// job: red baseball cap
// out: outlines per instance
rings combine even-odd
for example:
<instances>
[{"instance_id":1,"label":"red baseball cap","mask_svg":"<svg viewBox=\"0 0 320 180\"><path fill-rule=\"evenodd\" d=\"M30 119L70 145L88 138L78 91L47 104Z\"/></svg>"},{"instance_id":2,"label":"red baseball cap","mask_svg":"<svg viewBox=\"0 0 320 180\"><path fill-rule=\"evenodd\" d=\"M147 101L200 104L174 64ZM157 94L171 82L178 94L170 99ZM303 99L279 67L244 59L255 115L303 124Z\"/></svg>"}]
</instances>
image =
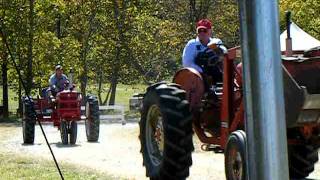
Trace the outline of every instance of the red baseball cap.
<instances>
[{"instance_id":1,"label":"red baseball cap","mask_svg":"<svg viewBox=\"0 0 320 180\"><path fill-rule=\"evenodd\" d=\"M202 19L198 21L197 24L197 30L201 28L207 29L211 29L212 24L210 20L206 19Z\"/></svg>"}]
</instances>

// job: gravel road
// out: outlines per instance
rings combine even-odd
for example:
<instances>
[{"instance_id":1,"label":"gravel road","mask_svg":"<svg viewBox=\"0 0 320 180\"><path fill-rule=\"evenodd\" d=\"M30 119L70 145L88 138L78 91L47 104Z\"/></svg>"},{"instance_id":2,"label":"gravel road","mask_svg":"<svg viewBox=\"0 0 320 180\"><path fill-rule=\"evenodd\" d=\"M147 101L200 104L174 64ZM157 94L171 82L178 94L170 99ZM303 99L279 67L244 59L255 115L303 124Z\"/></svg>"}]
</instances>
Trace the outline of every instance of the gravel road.
<instances>
[{"instance_id":1,"label":"gravel road","mask_svg":"<svg viewBox=\"0 0 320 180\"><path fill-rule=\"evenodd\" d=\"M73 146L68 145L66 146L61 144L60 134L59 131L50 124L44 125L44 129L48 137L50 143L58 161L63 161L89 167L98 171L106 172L115 176L125 179L133 179L140 180L147 179L145 176L145 170L142 164L142 157L140 153L140 144L138 138L138 134L139 128L137 123L128 123L124 126L119 123L102 123L100 129L100 135L99 142L95 143L89 143L86 141L85 128L83 122L78 125L78 137L77 144ZM215 154L211 152L204 152L200 150L199 143L196 143L195 147L195 151L192 156L193 158L193 165L190 171L190 175L188 179L193 180L224 180L224 158L223 154ZM10 129L11 137L0 142L1 150L4 150L35 157L39 156L50 159L52 158L47 147L44 139L38 126L36 126L36 136L34 145L22 145L22 138L21 127L15 126ZM310 179L320 179L320 163L317 163L315 172L311 174ZM0 134L2 128L7 128L0 125ZM194 142L199 142L196 138Z\"/></svg>"}]
</instances>

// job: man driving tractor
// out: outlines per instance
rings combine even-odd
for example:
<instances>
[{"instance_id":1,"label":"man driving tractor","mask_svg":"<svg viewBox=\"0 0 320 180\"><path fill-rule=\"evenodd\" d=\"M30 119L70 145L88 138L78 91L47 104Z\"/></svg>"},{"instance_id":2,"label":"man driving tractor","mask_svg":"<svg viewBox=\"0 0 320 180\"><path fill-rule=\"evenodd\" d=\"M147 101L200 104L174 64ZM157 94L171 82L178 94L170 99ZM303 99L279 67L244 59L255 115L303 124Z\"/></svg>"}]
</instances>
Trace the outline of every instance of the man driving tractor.
<instances>
[{"instance_id":1,"label":"man driving tractor","mask_svg":"<svg viewBox=\"0 0 320 180\"><path fill-rule=\"evenodd\" d=\"M67 85L69 81L66 75L64 74L63 73L63 69L61 65L57 65L56 67L55 65L55 73L50 76L49 83L49 87L47 91L49 96L48 97L51 95L55 96L58 92L60 92L64 90L66 85Z\"/></svg>"},{"instance_id":2,"label":"man driving tractor","mask_svg":"<svg viewBox=\"0 0 320 180\"><path fill-rule=\"evenodd\" d=\"M206 91L210 88L210 84L214 84L218 82L222 82L222 61L223 57L222 55L227 53L227 48L223 44L221 40L217 38L212 38L212 24L210 20L206 19L202 19L197 22L196 32L197 30L197 38L189 41L185 47L183 51L183 55L182 59L183 63L183 67L189 67L194 69L200 73L204 79L204 83ZM219 52L215 52L207 46L210 44L214 44L218 46ZM208 81L212 83L208 84Z\"/></svg>"},{"instance_id":3,"label":"man driving tractor","mask_svg":"<svg viewBox=\"0 0 320 180\"><path fill-rule=\"evenodd\" d=\"M183 51L183 55L182 59L184 68L185 67L190 67L196 70L203 75L208 73L211 75L215 76L216 81L218 81L222 80L222 73L223 72L218 69L212 69L211 67L212 72L207 72L207 68L204 64L203 60L206 61L211 58L213 58L209 56L214 56L214 54L207 46L210 42L210 44L213 43L217 45L218 45L222 52L220 53L227 53L227 49L221 44L223 44L221 40L217 38L213 38L211 37L212 33L212 23L207 19L202 19L197 22L197 26L196 30L197 32L197 38L195 39L190 40L185 47ZM218 58L220 57L216 57L214 58ZM207 59L204 58L205 56Z\"/></svg>"}]
</instances>

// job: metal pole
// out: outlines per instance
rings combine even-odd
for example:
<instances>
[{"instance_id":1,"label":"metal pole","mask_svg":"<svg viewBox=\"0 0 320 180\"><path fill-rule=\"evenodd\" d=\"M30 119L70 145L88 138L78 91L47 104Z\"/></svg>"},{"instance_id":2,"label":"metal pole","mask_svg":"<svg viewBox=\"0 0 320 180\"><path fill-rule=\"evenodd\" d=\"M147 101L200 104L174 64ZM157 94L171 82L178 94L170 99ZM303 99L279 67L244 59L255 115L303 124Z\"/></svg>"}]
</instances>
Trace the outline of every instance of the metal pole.
<instances>
[{"instance_id":1,"label":"metal pole","mask_svg":"<svg viewBox=\"0 0 320 180\"><path fill-rule=\"evenodd\" d=\"M278 10L278 1L274 0L239 0L243 60L245 89L246 115L247 151L248 162L247 169L248 179L255 180L284 180L288 179L288 168L287 147L283 89L280 49Z\"/></svg>"}]
</instances>

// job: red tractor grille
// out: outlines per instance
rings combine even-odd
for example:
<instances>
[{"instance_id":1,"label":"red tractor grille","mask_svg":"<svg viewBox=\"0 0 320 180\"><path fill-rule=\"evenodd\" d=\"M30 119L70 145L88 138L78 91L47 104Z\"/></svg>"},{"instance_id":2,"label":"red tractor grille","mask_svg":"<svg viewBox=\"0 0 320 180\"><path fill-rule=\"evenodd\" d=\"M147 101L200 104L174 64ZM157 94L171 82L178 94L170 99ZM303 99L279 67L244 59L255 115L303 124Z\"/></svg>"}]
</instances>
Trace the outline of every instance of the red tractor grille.
<instances>
[{"instance_id":1,"label":"red tractor grille","mask_svg":"<svg viewBox=\"0 0 320 180\"><path fill-rule=\"evenodd\" d=\"M81 118L81 94L76 92L68 92L62 91L64 92L60 92L57 96L56 103L57 101L57 108L58 116L65 120L80 120Z\"/></svg>"}]
</instances>

